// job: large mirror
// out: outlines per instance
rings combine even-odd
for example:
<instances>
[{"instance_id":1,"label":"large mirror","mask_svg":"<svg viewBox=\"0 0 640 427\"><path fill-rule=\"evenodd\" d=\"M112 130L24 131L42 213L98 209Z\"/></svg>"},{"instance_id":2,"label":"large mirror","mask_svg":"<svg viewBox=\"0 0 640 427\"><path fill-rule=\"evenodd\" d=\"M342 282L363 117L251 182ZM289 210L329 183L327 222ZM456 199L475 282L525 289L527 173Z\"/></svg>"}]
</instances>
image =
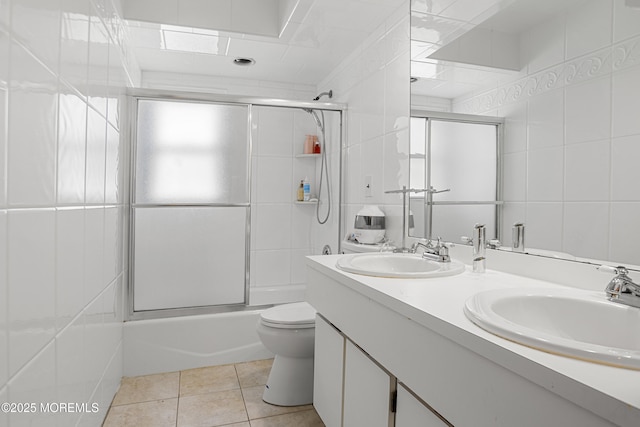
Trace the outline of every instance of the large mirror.
<instances>
[{"instance_id":1,"label":"large mirror","mask_svg":"<svg viewBox=\"0 0 640 427\"><path fill-rule=\"evenodd\" d=\"M486 216L488 206L495 206L495 230L487 235L499 239L504 250L511 249L513 224L523 222L525 229L525 246L528 253L588 261L595 260L640 266L640 0L500 0L479 2L475 0L411 0L411 13L411 97L412 117L438 117L438 113L488 117L502 123L502 142L496 152L496 204L450 204L446 216L431 212L452 193L435 193L431 204L412 201L412 214L426 225L414 229L422 236L446 229L439 218L463 217L461 227L470 233L476 222L492 222ZM453 165L468 162L463 157L472 153L452 139L440 145L450 148L449 155ZM463 183L475 182L481 174L474 169L450 169L449 179L458 179ZM460 230L452 230L445 240L460 242ZM411 175L414 181L418 168L412 146ZM427 153L429 137L424 137L425 145L415 153ZM480 132L473 131L468 143L479 140ZM439 174L435 166L423 176ZM440 184L432 181L430 185L439 190ZM474 200L487 202L485 195Z\"/></svg>"}]
</instances>

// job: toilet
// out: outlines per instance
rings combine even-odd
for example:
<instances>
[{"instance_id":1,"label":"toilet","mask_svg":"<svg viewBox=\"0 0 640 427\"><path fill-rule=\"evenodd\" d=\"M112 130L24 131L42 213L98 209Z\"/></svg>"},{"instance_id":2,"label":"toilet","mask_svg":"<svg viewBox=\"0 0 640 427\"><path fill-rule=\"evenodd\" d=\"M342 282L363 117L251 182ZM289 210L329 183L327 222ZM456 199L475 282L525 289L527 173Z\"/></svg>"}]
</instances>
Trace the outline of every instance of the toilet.
<instances>
[{"instance_id":1,"label":"toilet","mask_svg":"<svg viewBox=\"0 0 640 427\"><path fill-rule=\"evenodd\" d=\"M316 310L306 302L300 302L280 305L266 310L261 314L257 328L257 332L264 346L275 355L274 361L263 394L263 400L268 403L280 406L294 406L312 404L313 398L314 348ZM343 253L379 252L383 248L383 244L361 244L344 239L342 243ZM393 246L386 245L383 250L394 250Z\"/></svg>"},{"instance_id":2,"label":"toilet","mask_svg":"<svg viewBox=\"0 0 640 427\"><path fill-rule=\"evenodd\" d=\"M266 310L261 314L257 328L257 332L264 346L276 355L263 394L263 400L268 403L280 406L294 406L311 404L313 400L314 348L316 310L306 302L279 305Z\"/></svg>"}]
</instances>

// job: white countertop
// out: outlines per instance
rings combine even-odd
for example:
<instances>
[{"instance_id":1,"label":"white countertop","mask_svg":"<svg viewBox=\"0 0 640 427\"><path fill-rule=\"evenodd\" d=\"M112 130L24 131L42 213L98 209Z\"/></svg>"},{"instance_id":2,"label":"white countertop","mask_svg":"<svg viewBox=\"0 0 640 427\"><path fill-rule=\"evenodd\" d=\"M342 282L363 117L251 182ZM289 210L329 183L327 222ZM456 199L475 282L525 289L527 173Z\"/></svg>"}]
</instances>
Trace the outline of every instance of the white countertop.
<instances>
[{"instance_id":1,"label":"white countertop","mask_svg":"<svg viewBox=\"0 0 640 427\"><path fill-rule=\"evenodd\" d=\"M640 425L640 371L618 368L547 353L512 342L485 331L467 319L463 311L464 302L475 293L487 290L519 287L536 288L562 286L552 283L492 270L481 274L475 273L467 265L465 272L456 276L428 279L402 279L380 278L347 273L336 268L335 264L340 255L308 257L308 266L335 280L343 285L432 330L533 382L619 425ZM638 325L610 325L614 327L633 327L638 329Z\"/></svg>"}]
</instances>

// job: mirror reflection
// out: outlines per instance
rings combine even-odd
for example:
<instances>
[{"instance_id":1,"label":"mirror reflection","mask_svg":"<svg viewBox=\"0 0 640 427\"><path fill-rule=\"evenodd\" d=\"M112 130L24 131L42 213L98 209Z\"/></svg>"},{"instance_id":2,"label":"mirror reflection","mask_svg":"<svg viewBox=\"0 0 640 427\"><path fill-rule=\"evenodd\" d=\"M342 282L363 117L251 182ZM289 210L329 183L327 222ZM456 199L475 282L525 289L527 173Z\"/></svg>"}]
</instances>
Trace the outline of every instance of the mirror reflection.
<instances>
[{"instance_id":1,"label":"mirror reflection","mask_svg":"<svg viewBox=\"0 0 640 427\"><path fill-rule=\"evenodd\" d=\"M466 226L475 222L486 224L487 236L496 239L498 219L496 207L501 203L498 197L498 127L501 123L493 122L483 122L454 115L444 116L432 113L429 117L419 117L420 111L415 111L410 123L410 188L426 190L418 193L410 193L410 208L414 218L413 235L430 239L440 237L448 241L457 241L462 236L469 233Z\"/></svg>"},{"instance_id":2,"label":"mirror reflection","mask_svg":"<svg viewBox=\"0 0 640 427\"><path fill-rule=\"evenodd\" d=\"M455 161L425 167L425 182L437 189L451 186L451 192L433 195L433 205L412 199L412 214L428 216L420 233L426 237L430 220L432 234L442 233L446 240L460 243L460 237L470 233L476 222L495 224L495 231L486 233L500 240L503 249L513 248L514 223L524 223L526 253L582 260L598 260L640 265L640 170L637 166L640 154L640 7L637 2L626 0L527 0L481 2L462 0L438 2L414 0L412 4L411 96L412 116L441 112L490 117L504 121L503 140L496 154L498 192L495 201L495 222L485 218L487 205L445 205L454 200L454 183L426 182L436 174L436 168L452 169L449 175L472 183L479 174L454 169ZM463 163L460 147L451 139L442 145L450 157ZM411 155L412 179L420 179L418 160ZM446 221L458 215L462 230L449 229ZM485 199L479 196L466 201Z\"/></svg>"}]
</instances>

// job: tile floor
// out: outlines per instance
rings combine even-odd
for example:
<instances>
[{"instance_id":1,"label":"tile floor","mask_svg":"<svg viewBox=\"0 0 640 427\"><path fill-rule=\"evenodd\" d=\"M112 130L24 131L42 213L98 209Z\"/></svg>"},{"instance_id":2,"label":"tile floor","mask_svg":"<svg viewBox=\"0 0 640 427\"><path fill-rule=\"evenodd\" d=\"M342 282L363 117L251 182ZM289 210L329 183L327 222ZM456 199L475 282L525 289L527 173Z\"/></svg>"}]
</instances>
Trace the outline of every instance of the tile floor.
<instances>
[{"instance_id":1,"label":"tile floor","mask_svg":"<svg viewBox=\"0 0 640 427\"><path fill-rule=\"evenodd\" d=\"M259 361L193 369L175 372L124 378L105 419L103 427L127 427L131 426L168 427L215 427L219 426L238 427L318 427L324 426L312 405L293 407L281 407L268 404L262 401L262 393L273 359Z\"/></svg>"}]
</instances>

